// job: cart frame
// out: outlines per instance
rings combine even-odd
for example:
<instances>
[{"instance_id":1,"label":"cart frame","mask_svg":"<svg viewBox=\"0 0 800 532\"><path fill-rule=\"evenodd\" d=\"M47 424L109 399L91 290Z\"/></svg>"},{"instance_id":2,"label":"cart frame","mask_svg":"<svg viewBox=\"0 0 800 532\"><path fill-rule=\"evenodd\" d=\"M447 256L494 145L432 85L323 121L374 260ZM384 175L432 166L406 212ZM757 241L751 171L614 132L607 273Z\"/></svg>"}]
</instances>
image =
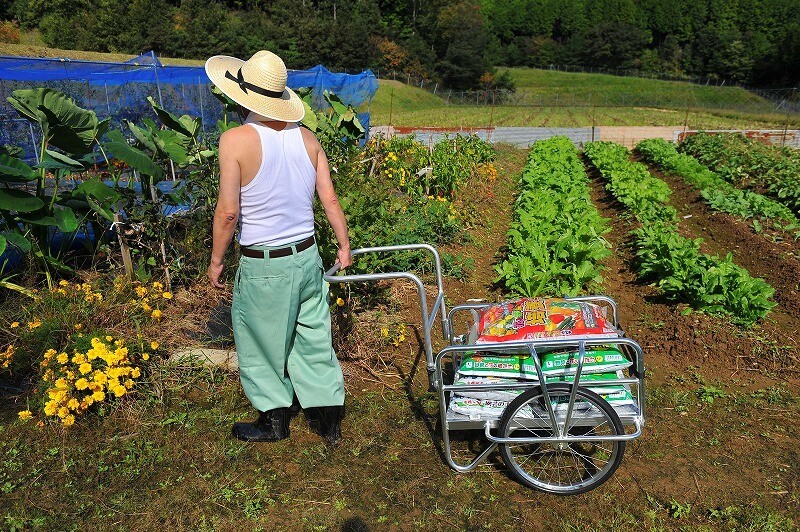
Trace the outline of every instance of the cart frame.
<instances>
[{"instance_id":1,"label":"cart frame","mask_svg":"<svg viewBox=\"0 0 800 532\"><path fill-rule=\"evenodd\" d=\"M611 309L613 326L618 330L618 337L590 339L545 339L473 344L468 333L456 336L453 324L455 315L460 312L469 312L475 324L481 309L491 306L491 303L469 303L456 306L447 312L442 279L440 254L429 243L361 248L351 251L352 257L372 253L385 253L405 251L427 251L434 257L437 293L430 311L425 286L418 276L409 272L397 272L337 275L341 266L337 262L323 276L330 283L363 282L397 279L411 280L418 289L425 356L430 390L438 393L444 453L447 464L457 472L466 472L475 469L500 445L553 443L564 445L579 442L624 442L641 436L644 425L645 369L642 348L634 341L626 337L618 322L618 310L615 302L607 296L585 296L564 298L573 301L596 303ZM539 380L523 383L469 385L469 391L523 390L541 388L548 400L544 402L547 413L546 423L537 427L552 430L553 436L518 438L505 438L491 433L498 428L498 418L470 417L453 414L448 410L449 398L458 390L465 391L463 386L445 383L445 360L451 361L455 373L459 356L477 351L504 354L531 354ZM592 383L592 387L627 385L636 387L635 406L621 409L618 417L626 429L622 434L598 436L569 434L567 427L590 426L595 419L581 417L574 407L587 347L614 345L632 359L631 377ZM546 381L538 355L539 349L553 350L559 348L572 348L578 351L578 363L574 380L571 384L566 412L556 412L550 400L549 388L553 384ZM469 463L459 463L453 458L450 430L476 430L484 430L488 445ZM441 318L443 340L449 344L434 355L431 335L438 313Z\"/></svg>"}]
</instances>

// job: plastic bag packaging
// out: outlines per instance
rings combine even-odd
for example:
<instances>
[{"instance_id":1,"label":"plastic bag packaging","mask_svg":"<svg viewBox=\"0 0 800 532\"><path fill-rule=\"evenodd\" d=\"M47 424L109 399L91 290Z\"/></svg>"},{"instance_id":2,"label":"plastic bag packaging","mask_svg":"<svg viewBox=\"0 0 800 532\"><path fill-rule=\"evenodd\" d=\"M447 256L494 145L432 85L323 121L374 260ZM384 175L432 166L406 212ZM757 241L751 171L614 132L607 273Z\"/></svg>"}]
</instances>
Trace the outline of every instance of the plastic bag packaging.
<instances>
[{"instance_id":1,"label":"plastic bag packaging","mask_svg":"<svg viewBox=\"0 0 800 532\"><path fill-rule=\"evenodd\" d=\"M586 302L572 301L559 298L523 298L492 305L482 311L478 328L479 333L476 344L547 338L589 338L618 337L618 330L606 320L600 306Z\"/></svg>"}]
</instances>

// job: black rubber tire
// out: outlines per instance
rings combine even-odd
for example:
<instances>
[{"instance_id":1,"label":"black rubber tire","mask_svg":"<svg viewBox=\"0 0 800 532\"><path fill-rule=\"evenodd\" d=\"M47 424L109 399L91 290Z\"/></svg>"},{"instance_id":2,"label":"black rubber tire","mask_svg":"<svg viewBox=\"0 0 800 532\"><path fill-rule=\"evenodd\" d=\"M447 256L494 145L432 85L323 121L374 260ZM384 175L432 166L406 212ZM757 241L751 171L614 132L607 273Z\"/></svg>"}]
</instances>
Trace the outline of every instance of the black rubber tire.
<instances>
[{"instance_id":1,"label":"black rubber tire","mask_svg":"<svg viewBox=\"0 0 800 532\"><path fill-rule=\"evenodd\" d=\"M570 444L500 444L499 449L512 477L525 486L544 492L563 495L576 495L596 488L613 475L622 460L626 445L626 441L597 442L577 442ZM608 435L624 435L624 428L619 417L611 405L598 394L580 386L576 392L576 404L579 400L591 403L597 414L605 419L596 426L580 426L569 429L568 433L575 435L585 435L596 432L602 426ZM519 411L532 403L544 409L544 395L541 386L526 391L512 401L504 411L498 426L498 436L509 437L521 428L512 426L512 422ZM523 468L531 458L547 458L545 466L550 466L554 456L559 482L553 482L541 479L548 468L542 467L542 474L538 477L528 473ZM558 464L559 458L565 458L573 463L577 479L573 481L561 482L561 468ZM547 437L553 434L547 413L540 418L547 421L547 428L534 430L522 427L527 436ZM547 385L551 397L555 394L561 397L570 393L572 385L556 383ZM608 458L599 468L592 457L598 447L608 454ZM529 449L528 458L521 464L514 455L514 449L525 447ZM576 450L577 445L588 447ZM552 450L542 450L552 446Z\"/></svg>"}]
</instances>

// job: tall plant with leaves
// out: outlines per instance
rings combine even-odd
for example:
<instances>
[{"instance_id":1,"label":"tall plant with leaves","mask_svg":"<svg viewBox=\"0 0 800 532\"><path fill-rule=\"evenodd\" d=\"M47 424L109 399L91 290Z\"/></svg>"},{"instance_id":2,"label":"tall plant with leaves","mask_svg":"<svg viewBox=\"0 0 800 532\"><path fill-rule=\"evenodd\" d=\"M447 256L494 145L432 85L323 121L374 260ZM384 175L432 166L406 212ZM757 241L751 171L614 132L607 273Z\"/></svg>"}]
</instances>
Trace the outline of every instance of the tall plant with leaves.
<instances>
[{"instance_id":1,"label":"tall plant with leaves","mask_svg":"<svg viewBox=\"0 0 800 532\"><path fill-rule=\"evenodd\" d=\"M72 173L85 171L94 161L92 153L108 126L108 120L99 120L93 111L82 109L63 93L47 88L16 90L7 100L21 116L38 126L41 136L38 152L39 163L32 168L9 152L0 156L0 210L4 223L0 246L4 248L9 242L24 254L30 253L51 287L55 271L68 272L72 269L61 260L65 245L52 246L55 229L64 234L73 235L93 214L109 219L111 207L117 198L111 190L98 180L89 180L73 190L61 190L62 180ZM35 188L30 183L35 182Z\"/></svg>"},{"instance_id":2,"label":"tall plant with leaves","mask_svg":"<svg viewBox=\"0 0 800 532\"><path fill-rule=\"evenodd\" d=\"M325 109L314 109L313 93L311 88L303 88L296 91L303 101L306 112L301 124L313 131L322 145L331 163L335 168L344 163L358 148L358 142L366 137L366 130L359 120L355 109L350 105L345 104L337 95L327 90L323 92L323 97L329 107Z\"/></svg>"}]
</instances>

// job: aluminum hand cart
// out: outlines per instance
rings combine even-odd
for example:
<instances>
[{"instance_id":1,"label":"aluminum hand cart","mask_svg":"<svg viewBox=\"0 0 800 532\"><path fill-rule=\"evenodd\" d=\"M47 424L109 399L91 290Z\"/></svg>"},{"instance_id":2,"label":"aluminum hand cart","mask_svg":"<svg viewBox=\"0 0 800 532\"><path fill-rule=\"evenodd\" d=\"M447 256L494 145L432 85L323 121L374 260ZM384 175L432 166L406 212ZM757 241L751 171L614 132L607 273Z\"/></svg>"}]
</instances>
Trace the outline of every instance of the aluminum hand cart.
<instances>
[{"instance_id":1,"label":"aluminum hand cart","mask_svg":"<svg viewBox=\"0 0 800 532\"><path fill-rule=\"evenodd\" d=\"M329 283L359 282L406 278L414 282L418 290L423 339L430 388L438 393L444 454L449 466L460 473L474 469L498 448L512 477L524 485L541 491L563 495L583 493L597 487L610 477L620 464L627 442L641 435L644 424L644 362L642 349L636 342L626 337L619 324L616 304L610 297L594 296L567 298L572 301L592 303L601 306L618 333L614 338L581 339L557 338L475 344L479 314L489 303L461 304L447 311L443 289L440 255L428 243L355 249L352 253L354 258L363 254L409 251L426 251L433 255L436 270L437 294L430 311L425 287L419 277L409 272L338 275L338 262L324 274ZM508 403L500 415L466 415L454 412L452 407L453 397L465 387L454 383L454 375L462 359L477 352L500 355L529 354L534 362L538 381L469 385L470 392L520 391L519 395ZM616 379L603 381L599 386L624 386L634 399L628 404L613 406L596 391L599 383L591 382L592 390L581 384L586 349L610 346L617 348L631 363L626 376L618 374ZM573 383L549 382L545 379L539 354L555 350L570 350L578 355ZM482 430L488 443L469 463L458 463L453 456L450 431ZM431 333L438 314L441 318L442 334L448 345L434 355ZM456 314L467 317L465 331L457 336L453 323Z\"/></svg>"}]
</instances>

